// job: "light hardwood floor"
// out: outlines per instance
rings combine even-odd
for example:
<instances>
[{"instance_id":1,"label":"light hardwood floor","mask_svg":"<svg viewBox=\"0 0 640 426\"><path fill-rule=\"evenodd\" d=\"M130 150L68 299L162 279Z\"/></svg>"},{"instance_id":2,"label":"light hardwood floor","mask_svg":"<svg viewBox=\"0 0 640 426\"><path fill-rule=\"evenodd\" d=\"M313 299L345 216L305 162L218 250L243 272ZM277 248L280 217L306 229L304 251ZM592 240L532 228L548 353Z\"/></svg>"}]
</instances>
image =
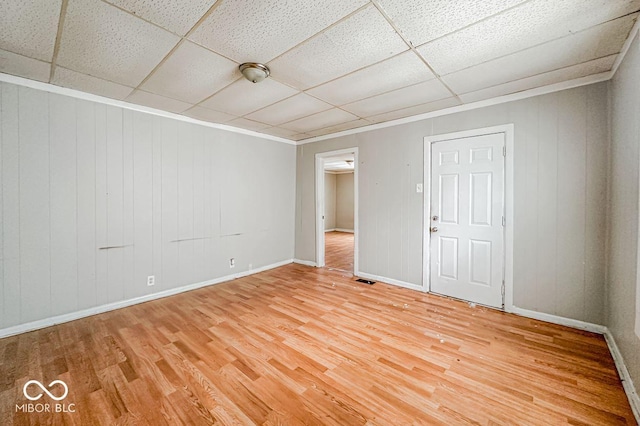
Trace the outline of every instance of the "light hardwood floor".
<instances>
[{"instance_id":1,"label":"light hardwood floor","mask_svg":"<svg viewBox=\"0 0 640 426\"><path fill-rule=\"evenodd\" d=\"M333 231L325 233L325 267L350 272L354 272L354 234L344 232Z\"/></svg>"},{"instance_id":2,"label":"light hardwood floor","mask_svg":"<svg viewBox=\"0 0 640 426\"><path fill-rule=\"evenodd\" d=\"M287 266L229 282L0 340L0 425L45 424L131 424L154 425L170 424L283 425L320 424L347 425L470 424L493 425L601 425L636 424L603 337L380 283L371 286L355 282L349 274L297 265ZM75 404L76 413L15 413L15 405L27 403L21 389L29 379L66 381L70 389L64 404ZM53 402L45 395L39 402Z\"/></svg>"}]
</instances>

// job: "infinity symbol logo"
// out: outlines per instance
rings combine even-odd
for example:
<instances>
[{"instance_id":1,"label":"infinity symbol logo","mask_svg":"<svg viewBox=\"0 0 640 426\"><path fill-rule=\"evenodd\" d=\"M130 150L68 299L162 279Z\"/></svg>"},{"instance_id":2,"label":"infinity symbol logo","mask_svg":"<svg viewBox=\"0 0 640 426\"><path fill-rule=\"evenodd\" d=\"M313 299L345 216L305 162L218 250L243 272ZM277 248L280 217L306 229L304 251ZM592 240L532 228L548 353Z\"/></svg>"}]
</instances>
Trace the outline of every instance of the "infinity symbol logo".
<instances>
[{"instance_id":1,"label":"infinity symbol logo","mask_svg":"<svg viewBox=\"0 0 640 426\"><path fill-rule=\"evenodd\" d=\"M44 394L41 392L35 396L30 396L27 392L27 388L32 384L34 384L41 388L41 390L54 400L59 401L67 397L68 392L68 388L65 382L59 380L55 380L51 382L48 386L50 388L56 384L60 384L64 388L64 392L62 396L58 397L55 396L44 387L43 384L36 380L31 380L24 384L23 391L23 395L30 400L34 401L40 399Z\"/></svg>"}]
</instances>

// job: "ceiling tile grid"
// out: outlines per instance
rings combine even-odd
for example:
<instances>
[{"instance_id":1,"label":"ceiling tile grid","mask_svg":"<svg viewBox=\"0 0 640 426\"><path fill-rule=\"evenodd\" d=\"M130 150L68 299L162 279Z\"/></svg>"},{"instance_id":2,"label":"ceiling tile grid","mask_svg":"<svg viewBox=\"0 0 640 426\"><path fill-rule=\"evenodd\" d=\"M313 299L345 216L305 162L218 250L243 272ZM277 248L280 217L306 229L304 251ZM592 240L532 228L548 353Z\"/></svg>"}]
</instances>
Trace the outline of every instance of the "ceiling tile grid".
<instances>
[{"instance_id":1,"label":"ceiling tile grid","mask_svg":"<svg viewBox=\"0 0 640 426\"><path fill-rule=\"evenodd\" d=\"M57 61L63 67L118 83L134 87L138 85L179 41L178 37L99 0L69 0Z\"/></svg>"},{"instance_id":2,"label":"ceiling tile grid","mask_svg":"<svg viewBox=\"0 0 640 426\"><path fill-rule=\"evenodd\" d=\"M216 2L216 0L106 0L107 2L126 10L133 14L183 37L202 17Z\"/></svg>"},{"instance_id":3,"label":"ceiling tile grid","mask_svg":"<svg viewBox=\"0 0 640 426\"><path fill-rule=\"evenodd\" d=\"M282 81L300 89L306 89L328 81L392 56L408 49L406 44L374 6L370 5L309 40L305 42L269 63L273 73Z\"/></svg>"},{"instance_id":4,"label":"ceiling tile grid","mask_svg":"<svg viewBox=\"0 0 640 426\"><path fill-rule=\"evenodd\" d=\"M329 104L304 93L301 93L247 115L247 118L275 126L317 113L324 110L330 109L332 106Z\"/></svg>"},{"instance_id":5,"label":"ceiling tile grid","mask_svg":"<svg viewBox=\"0 0 640 426\"><path fill-rule=\"evenodd\" d=\"M22 0L4 1L0 2L0 49L5 50L25 56L50 62L53 55L61 9L62 0L36 0L30 1Z\"/></svg>"},{"instance_id":6,"label":"ceiling tile grid","mask_svg":"<svg viewBox=\"0 0 640 426\"><path fill-rule=\"evenodd\" d=\"M320 2L313 0L263 0L257 1L235 0L221 0L221 4L212 13L191 35L190 39L239 62L268 62L367 3L367 0L328 0Z\"/></svg>"},{"instance_id":7,"label":"ceiling tile grid","mask_svg":"<svg viewBox=\"0 0 640 426\"><path fill-rule=\"evenodd\" d=\"M41 61L7 51L3 50L0 50L0 72L19 76L38 81L45 82L49 81L51 67L50 63Z\"/></svg>"},{"instance_id":8,"label":"ceiling tile grid","mask_svg":"<svg viewBox=\"0 0 640 426\"><path fill-rule=\"evenodd\" d=\"M267 79L259 83L255 84L243 78L240 78L232 84L219 91L214 95L200 103L200 106L227 113L242 116L277 102L281 100L299 93L299 91L281 83L272 78Z\"/></svg>"},{"instance_id":9,"label":"ceiling tile grid","mask_svg":"<svg viewBox=\"0 0 640 426\"><path fill-rule=\"evenodd\" d=\"M134 89L130 87L111 82L63 68L58 66L55 70L51 83L64 87L70 88L111 98L121 100L131 94Z\"/></svg>"},{"instance_id":10,"label":"ceiling tile grid","mask_svg":"<svg viewBox=\"0 0 640 426\"><path fill-rule=\"evenodd\" d=\"M601 76L610 71L640 12L640 0L472 0L460 2L445 0L263 0L253 2L242 0L4 0L0 1L0 72L6 73L218 123L298 140L416 115L589 76ZM243 79L237 67L242 62L264 62L271 70L270 78L255 85Z\"/></svg>"},{"instance_id":11,"label":"ceiling tile grid","mask_svg":"<svg viewBox=\"0 0 640 426\"><path fill-rule=\"evenodd\" d=\"M194 104L199 102L241 77L237 64L223 57L189 41L183 41L140 87L144 90Z\"/></svg>"}]
</instances>

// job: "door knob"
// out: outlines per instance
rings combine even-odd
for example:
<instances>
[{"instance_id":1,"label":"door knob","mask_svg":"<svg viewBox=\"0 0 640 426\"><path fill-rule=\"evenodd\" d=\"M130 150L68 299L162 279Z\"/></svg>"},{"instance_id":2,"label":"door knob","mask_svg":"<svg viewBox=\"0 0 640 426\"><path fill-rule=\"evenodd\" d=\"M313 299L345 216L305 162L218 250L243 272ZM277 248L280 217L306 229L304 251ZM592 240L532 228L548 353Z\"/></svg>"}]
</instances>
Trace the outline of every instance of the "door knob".
<instances>
[{"instance_id":1,"label":"door knob","mask_svg":"<svg viewBox=\"0 0 640 426\"><path fill-rule=\"evenodd\" d=\"M431 230L431 232L435 232L434 233L438 231L438 228L436 227L432 227Z\"/></svg>"}]
</instances>

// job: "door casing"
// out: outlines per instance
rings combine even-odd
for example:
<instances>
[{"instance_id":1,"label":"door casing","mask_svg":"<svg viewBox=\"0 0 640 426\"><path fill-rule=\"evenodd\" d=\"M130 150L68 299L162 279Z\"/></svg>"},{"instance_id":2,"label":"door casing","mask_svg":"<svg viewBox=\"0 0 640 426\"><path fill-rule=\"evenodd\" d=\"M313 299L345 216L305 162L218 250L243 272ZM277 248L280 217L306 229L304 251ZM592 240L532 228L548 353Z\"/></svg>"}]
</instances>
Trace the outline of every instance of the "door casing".
<instances>
[{"instance_id":1,"label":"door casing","mask_svg":"<svg viewBox=\"0 0 640 426\"><path fill-rule=\"evenodd\" d=\"M424 137L424 174L423 178L424 198L423 223L423 291L431 292L430 281L430 264L431 256L430 249L431 237L430 228L431 206L431 144L448 140L499 133L503 133L505 137L506 154L505 159L505 185L504 189L505 205L505 226L504 267L505 293L503 302L505 311L509 312L513 311L513 241L514 217L513 213L514 175L514 124L508 124L457 132Z\"/></svg>"}]
</instances>

